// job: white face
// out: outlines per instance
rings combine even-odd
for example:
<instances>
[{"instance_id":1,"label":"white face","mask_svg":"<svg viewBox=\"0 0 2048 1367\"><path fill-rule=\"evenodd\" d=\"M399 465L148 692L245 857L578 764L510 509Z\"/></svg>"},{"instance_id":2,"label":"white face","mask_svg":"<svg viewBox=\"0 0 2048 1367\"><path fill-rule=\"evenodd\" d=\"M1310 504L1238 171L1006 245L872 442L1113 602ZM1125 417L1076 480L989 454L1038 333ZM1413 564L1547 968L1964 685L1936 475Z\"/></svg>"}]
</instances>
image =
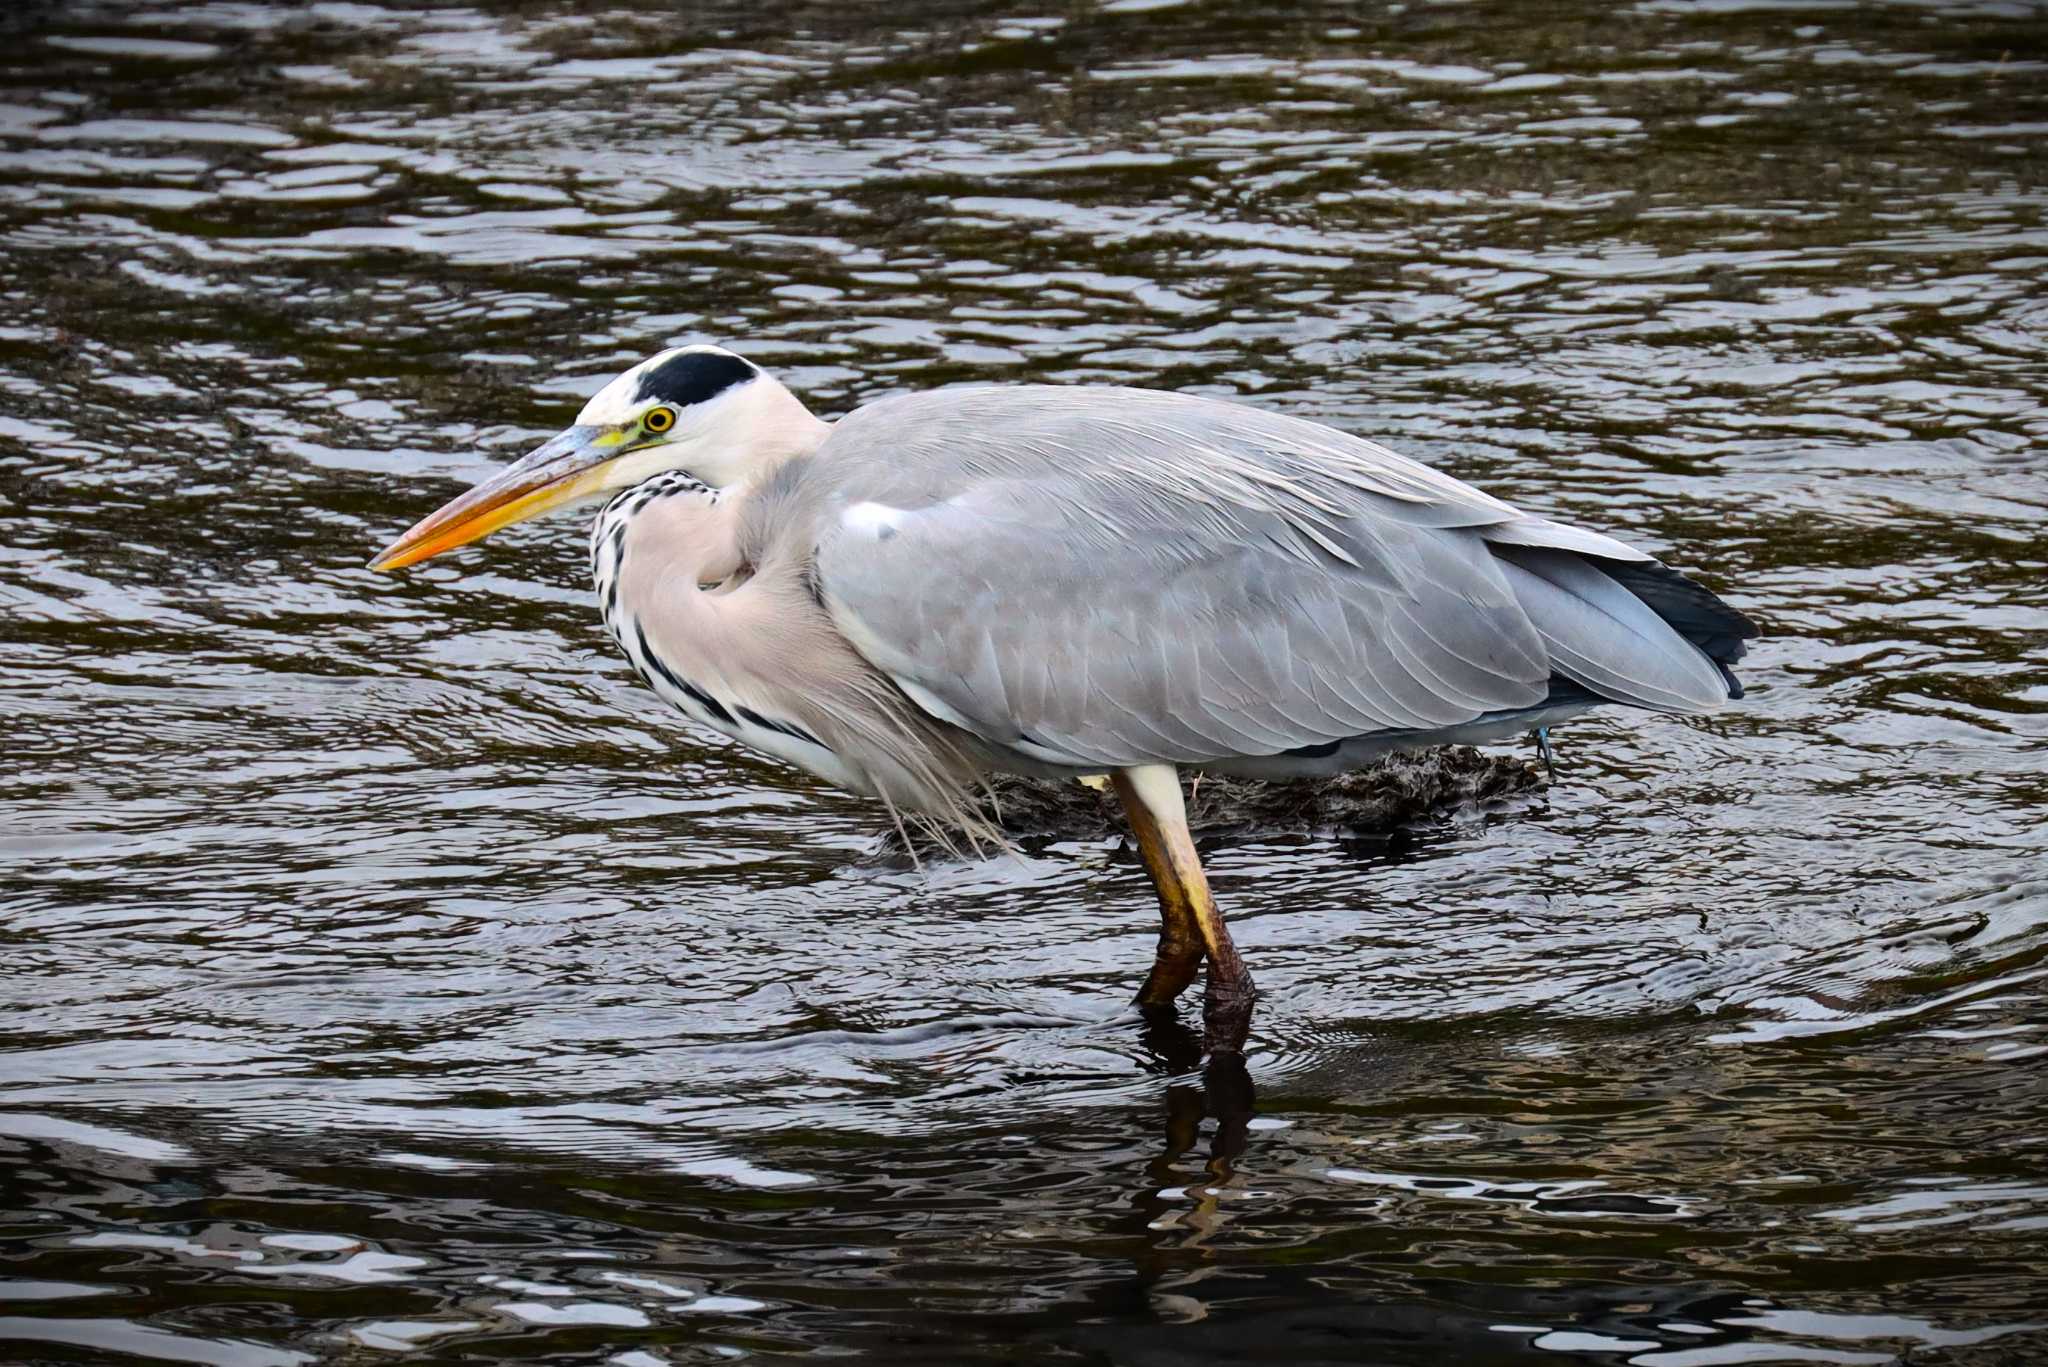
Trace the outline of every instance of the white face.
<instances>
[{"instance_id":1,"label":"white face","mask_svg":"<svg viewBox=\"0 0 2048 1367\"><path fill-rule=\"evenodd\" d=\"M726 448L741 445L746 412L757 391L770 383L757 367L723 348L701 344L665 350L618 375L588 401L576 420L579 427L603 429L595 444L632 447L608 466L603 482L608 488L627 487L663 470L684 469L714 485L724 483Z\"/></svg>"}]
</instances>

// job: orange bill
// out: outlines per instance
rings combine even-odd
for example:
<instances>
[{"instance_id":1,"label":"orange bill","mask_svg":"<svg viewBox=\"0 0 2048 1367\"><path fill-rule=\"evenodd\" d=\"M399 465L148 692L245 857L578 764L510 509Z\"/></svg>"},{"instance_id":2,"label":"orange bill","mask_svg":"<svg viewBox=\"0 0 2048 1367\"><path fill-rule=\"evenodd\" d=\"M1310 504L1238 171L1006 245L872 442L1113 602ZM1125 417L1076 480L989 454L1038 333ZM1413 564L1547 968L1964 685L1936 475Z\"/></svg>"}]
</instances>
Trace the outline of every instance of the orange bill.
<instances>
[{"instance_id":1,"label":"orange bill","mask_svg":"<svg viewBox=\"0 0 2048 1367\"><path fill-rule=\"evenodd\" d=\"M505 526L534 517L604 491L602 466L618 454L618 438L606 429L578 426L564 431L518 461L449 502L416 524L369 562L370 569L390 571L402 568L484 537Z\"/></svg>"}]
</instances>

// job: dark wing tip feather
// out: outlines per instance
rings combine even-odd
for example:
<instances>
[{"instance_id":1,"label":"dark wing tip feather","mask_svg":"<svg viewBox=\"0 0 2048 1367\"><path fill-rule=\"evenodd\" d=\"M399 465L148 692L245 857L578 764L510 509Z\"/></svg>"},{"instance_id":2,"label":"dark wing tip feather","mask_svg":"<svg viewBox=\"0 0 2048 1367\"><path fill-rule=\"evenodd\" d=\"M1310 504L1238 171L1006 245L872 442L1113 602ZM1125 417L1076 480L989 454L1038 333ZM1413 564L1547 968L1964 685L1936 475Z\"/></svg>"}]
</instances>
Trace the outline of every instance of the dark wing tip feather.
<instances>
[{"instance_id":1,"label":"dark wing tip feather","mask_svg":"<svg viewBox=\"0 0 2048 1367\"><path fill-rule=\"evenodd\" d=\"M1671 627L1698 648L1715 664L1727 687L1730 699L1742 699L1746 691L1730 667L1745 656L1748 642L1761 635L1757 623L1681 572L1656 561L1633 562L1597 559L1599 569L1641 599Z\"/></svg>"},{"instance_id":2,"label":"dark wing tip feather","mask_svg":"<svg viewBox=\"0 0 2048 1367\"><path fill-rule=\"evenodd\" d=\"M1659 562L1596 559L1599 569L1643 601L1676 631L1721 665L1730 665L1744 656L1747 641L1760 637L1761 631L1755 622L1688 576Z\"/></svg>"}]
</instances>

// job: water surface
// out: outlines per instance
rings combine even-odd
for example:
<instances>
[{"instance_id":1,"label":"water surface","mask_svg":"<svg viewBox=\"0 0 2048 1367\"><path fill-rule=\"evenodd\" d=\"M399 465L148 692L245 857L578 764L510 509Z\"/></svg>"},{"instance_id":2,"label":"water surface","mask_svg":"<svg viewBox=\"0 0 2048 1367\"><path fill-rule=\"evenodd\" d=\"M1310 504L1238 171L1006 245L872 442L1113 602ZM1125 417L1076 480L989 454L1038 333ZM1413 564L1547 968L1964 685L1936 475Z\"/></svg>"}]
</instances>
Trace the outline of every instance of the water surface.
<instances>
[{"instance_id":1,"label":"water surface","mask_svg":"<svg viewBox=\"0 0 2048 1367\"><path fill-rule=\"evenodd\" d=\"M1633 6L1090 4L316 6L138 3L13 6L0 24L0 682L8 718L0 777L0 1353L13 1360L690 1362L855 1353L912 1362L2012 1363L2048 1357L2048 260L2048 23L2026 4L1641 3ZM829 415L885 394L973 380L1134 383L1236 398L1374 436L1529 507L1617 532L1694 571L1766 624L1743 707L1702 723L1610 714L1560 729L1560 781L1526 809L1382 842L1243 839L1208 857L1264 996L1246 1069L1202 1068L1192 1038L1129 1011L1156 919L1138 864L1113 842L1052 844L1014 862L877 865L877 812L678 724L611 653L588 595L579 528L527 526L401 577L368 574L364 559L454 489L551 432L612 372L671 341L735 344Z\"/></svg>"}]
</instances>

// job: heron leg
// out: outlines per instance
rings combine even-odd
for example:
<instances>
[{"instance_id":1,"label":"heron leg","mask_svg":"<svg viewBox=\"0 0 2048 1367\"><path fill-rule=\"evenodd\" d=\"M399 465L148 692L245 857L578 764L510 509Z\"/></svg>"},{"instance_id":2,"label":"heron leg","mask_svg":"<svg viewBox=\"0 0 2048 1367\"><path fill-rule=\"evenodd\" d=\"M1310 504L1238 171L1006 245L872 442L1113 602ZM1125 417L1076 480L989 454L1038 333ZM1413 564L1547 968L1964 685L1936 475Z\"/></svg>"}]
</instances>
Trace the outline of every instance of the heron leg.
<instances>
[{"instance_id":1,"label":"heron leg","mask_svg":"<svg viewBox=\"0 0 2048 1367\"><path fill-rule=\"evenodd\" d=\"M1155 1010L1168 1008L1196 976L1203 954L1203 940L1186 883L1176 875L1166 835L1125 771L1113 772L1111 782L1124 807L1142 859L1159 898L1162 922L1153 966L1136 1000L1142 1009Z\"/></svg>"},{"instance_id":2,"label":"heron leg","mask_svg":"<svg viewBox=\"0 0 2048 1367\"><path fill-rule=\"evenodd\" d=\"M1112 779L1128 813L1148 870L1160 895L1164 923L1158 961L1139 1001L1152 1005L1154 989L1176 993L1192 979L1196 956L1189 947L1188 924L1209 964L1203 1009L1212 1042L1241 1040L1256 989L1213 900L1187 822L1177 775L1172 765L1145 765L1117 771Z\"/></svg>"}]
</instances>

